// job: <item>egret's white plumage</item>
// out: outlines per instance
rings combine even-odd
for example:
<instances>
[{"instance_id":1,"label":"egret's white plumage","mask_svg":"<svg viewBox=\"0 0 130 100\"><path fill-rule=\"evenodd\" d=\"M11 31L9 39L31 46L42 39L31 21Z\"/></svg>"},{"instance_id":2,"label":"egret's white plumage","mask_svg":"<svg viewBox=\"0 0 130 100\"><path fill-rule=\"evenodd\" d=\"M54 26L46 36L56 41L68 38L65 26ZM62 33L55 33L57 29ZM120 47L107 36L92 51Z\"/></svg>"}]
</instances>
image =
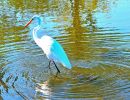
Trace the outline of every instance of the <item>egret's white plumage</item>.
<instances>
[{"instance_id":1,"label":"egret's white plumage","mask_svg":"<svg viewBox=\"0 0 130 100\"><path fill-rule=\"evenodd\" d=\"M34 16L30 22L25 26L28 26L34 19L38 24L33 30L33 37L37 45L42 48L42 49L46 55L49 60L61 63L62 65L69 69L73 68L72 67L68 58L64 50L60 44L54 39L43 32L40 25L41 25L41 18L38 16ZM41 34L42 32L42 36L40 37L37 35Z\"/></svg>"}]
</instances>

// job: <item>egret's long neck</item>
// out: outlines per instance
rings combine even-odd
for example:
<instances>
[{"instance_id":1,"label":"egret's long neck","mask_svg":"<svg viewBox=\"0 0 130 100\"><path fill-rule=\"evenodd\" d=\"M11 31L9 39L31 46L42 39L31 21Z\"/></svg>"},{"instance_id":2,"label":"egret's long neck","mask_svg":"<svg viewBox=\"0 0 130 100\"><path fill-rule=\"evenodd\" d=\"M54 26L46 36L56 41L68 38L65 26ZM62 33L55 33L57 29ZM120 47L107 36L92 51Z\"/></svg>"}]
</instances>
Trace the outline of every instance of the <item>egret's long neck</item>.
<instances>
[{"instance_id":1,"label":"egret's long neck","mask_svg":"<svg viewBox=\"0 0 130 100\"><path fill-rule=\"evenodd\" d=\"M40 29L42 20L40 17L36 17L35 20L36 20L38 24L35 28L34 26L33 32L33 36L34 40L39 39L38 36L38 30Z\"/></svg>"},{"instance_id":2,"label":"egret's long neck","mask_svg":"<svg viewBox=\"0 0 130 100\"><path fill-rule=\"evenodd\" d=\"M41 19L39 16L37 19L38 25L41 25L42 20Z\"/></svg>"},{"instance_id":3,"label":"egret's long neck","mask_svg":"<svg viewBox=\"0 0 130 100\"><path fill-rule=\"evenodd\" d=\"M40 25L39 25L35 27L34 26L33 32L33 36L34 40L39 39L38 36L38 30L40 29Z\"/></svg>"}]
</instances>

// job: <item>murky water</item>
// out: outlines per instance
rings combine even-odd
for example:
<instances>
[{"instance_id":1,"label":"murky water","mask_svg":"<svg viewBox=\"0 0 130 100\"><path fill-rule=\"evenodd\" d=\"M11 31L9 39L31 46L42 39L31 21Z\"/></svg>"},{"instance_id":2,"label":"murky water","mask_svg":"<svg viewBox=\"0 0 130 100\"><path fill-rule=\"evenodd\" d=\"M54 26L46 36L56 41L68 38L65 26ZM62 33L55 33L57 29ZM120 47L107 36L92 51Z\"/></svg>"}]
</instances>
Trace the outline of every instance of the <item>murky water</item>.
<instances>
[{"instance_id":1,"label":"murky water","mask_svg":"<svg viewBox=\"0 0 130 100\"><path fill-rule=\"evenodd\" d=\"M130 40L130 0L30 0L19 0L1 0L0 3L0 46L0 99L7 100L32 100L34 99L39 100L50 99L59 100L63 99L71 100L75 99L96 100L129 100L130 96ZM56 77L56 68L52 65L50 70L47 68L48 60L39 47L35 43L32 38L32 34L30 32L32 29L32 24L28 29L23 29L23 27L26 23L32 16L37 14L44 18L43 27L47 33L60 42L67 53L74 68L70 71L66 69L60 64L58 66L62 73Z\"/></svg>"}]
</instances>

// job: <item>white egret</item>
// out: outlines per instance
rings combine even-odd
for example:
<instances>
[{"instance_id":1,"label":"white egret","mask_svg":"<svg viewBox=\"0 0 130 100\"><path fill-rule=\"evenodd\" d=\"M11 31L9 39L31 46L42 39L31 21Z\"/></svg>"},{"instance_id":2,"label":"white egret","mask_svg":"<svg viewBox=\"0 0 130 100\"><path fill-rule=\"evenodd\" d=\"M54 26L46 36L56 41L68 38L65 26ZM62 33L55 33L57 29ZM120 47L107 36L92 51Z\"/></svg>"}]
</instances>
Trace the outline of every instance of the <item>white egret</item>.
<instances>
[{"instance_id":1,"label":"white egret","mask_svg":"<svg viewBox=\"0 0 130 100\"><path fill-rule=\"evenodd\" d=\"M38 24L37 26L33 28L33 36L34 40L39 47L41 47L41 48L44 52L49 60L49 65L48 65L50 69L50 65L52 61L53 62L56 68L58 73L60 73L60 71L57 66L55 62L61 63L62 65L69 69L73 68L72 67L70 62L64 50L60 44L56 40L44 33L42 27L41 28L42 21L41 17L40 17L36 15L34 16L33 16L29 22L25 25L25 29L32 21L34 21Z\"/></svg>"}]
</instances>

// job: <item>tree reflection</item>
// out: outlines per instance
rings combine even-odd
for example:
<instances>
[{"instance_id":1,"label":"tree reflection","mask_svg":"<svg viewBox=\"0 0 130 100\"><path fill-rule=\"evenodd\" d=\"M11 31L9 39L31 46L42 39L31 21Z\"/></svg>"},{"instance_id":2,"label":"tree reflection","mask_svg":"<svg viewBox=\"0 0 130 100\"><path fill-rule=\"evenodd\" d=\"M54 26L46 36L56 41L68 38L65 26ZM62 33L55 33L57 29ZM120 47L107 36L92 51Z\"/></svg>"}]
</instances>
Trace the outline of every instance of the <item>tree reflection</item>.
<instances>
[{"instance_id":1,"label":"tree reflection","mask_svg":"<svg viewBox=\"0 0 130 100\"><path fill-rule=\"evenodd\" d=\"M92 34L95 30L97 30L96 26L95 25L96 21L93 17L93 13L91 12L94 10L87 9L85 12L86 15L87 13L87 17L85 14L86 18L86 20L83 19L83 21L80 19L83 17L85 17L80 14L81 12L81 6L85 6L82 4L85 4L85 1L81 3L79 0L74 0L73 3L73 10L72 14L73 18L72 26L65 30L69 33L69 34L68 38L71 43L71 44L68 48L74 51L71 52L73 58L82 59L80 58L84 59L88 57L91 58L92 54L92 50L91 45L94 41L95 40L91 37L90 30Z\"/></svg>"},{"instance_id":2,"label":"tree reflection","mask_svg":"<svg viewBox=\"0 0 130 100\"><path fill-rule=\"evenodd\" d=\"M25 0L27 1L23 0L18 1L16 0L9 0L9 4L12 6L13 6L17 9L19 9L23 11L28 9L29 11L29 9L33 10L37 12L41 12L44 11L45 6L49 6L46 4L48 4L48 0ZM42 9L41 10L41 8L42 8ZM46 8L46 10L47 10L47 9Z\"/></svg>"},{"instance_id":3,"label":"tree reflection","mask_svg":"<svg viewBox=\"0 0 130 100\"><path fill-rule=\"evenodd\" d=\"M77 59L90 59L95 56L94 52L97 51L92 45L96 43L94 35L96 31L97 32L101 30L96 26L96 18L94 17L94 13L95 15L97 9L99 9L104 12L105 11L109 9L109 3L108 5L107 1L93 0L89 1L91 0L70 0L71 5L72 9L72 17L73 19L71 27L69 27L66 29L65 29L69 35L67 36L68 40L68 44L69 42L70 44L67 48L72 50L71 55L71 57L73 57ZM114 2L114 0L113 1L110 2Z\"/></svg>"}]
</instances>

